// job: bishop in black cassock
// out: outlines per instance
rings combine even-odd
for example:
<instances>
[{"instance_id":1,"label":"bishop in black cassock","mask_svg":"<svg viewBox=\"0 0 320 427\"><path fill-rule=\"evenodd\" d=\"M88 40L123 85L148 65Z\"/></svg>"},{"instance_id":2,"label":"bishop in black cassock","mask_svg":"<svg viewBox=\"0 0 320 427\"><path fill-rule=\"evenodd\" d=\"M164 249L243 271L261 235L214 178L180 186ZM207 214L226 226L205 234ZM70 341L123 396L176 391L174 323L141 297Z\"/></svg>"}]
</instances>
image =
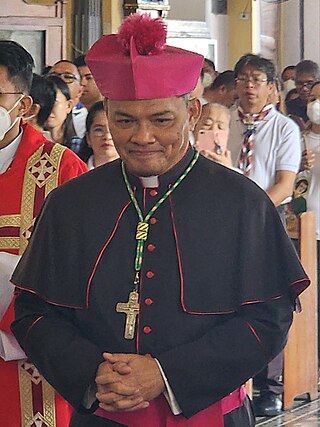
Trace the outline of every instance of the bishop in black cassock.
<instances>
[{"instance_id":1,"label":"bishop in black cassock","mask_svg":"<svg viewBox=\"0 0 320 427\"><path fill-rule=\"evenodd\" d=\"M188 90L175 68L176 96L171 93L170 74L155 95L153 85L145 88L140 61L150 61L150 55L140 59L131 37L130 54L123 61L136 61L134 66L119 70L117 75L104 76L108 67L96 72L97 80L104 95L108 96L108 115L115 145L123 161L116 160L66 184L51 193L39 217L30 243L13 276L18 292L16 300L16 319L11 328L28 356L46 378L76 410L72 426L183 426L248 427L253 425L252 414L242 386L284 348L298 296L309 283L273 205L266 194L248 179L201 156L187 143L188 129L194 125L198 101L179 97ZM88 61L94 73L116 41L108 38L92 48ZM195 86L202 62L197 55L182 51L197 72L189 75L189 90ZM137 73L128 85L135 84L134 93L111 80L123 72L121 83L127 73ZM153 374L158 385L146 385L144 370ZM182 54L171 48L162 55ZM151 59L158 66L162 54ZM138 373L136 362L146 368ZM164 72L171 72L166 62ZM172 62L180 66L181 58ZM99 383L96 396L95 380ZM122 404L131 411L124 411Z\"/></svg>"}]
</instances>

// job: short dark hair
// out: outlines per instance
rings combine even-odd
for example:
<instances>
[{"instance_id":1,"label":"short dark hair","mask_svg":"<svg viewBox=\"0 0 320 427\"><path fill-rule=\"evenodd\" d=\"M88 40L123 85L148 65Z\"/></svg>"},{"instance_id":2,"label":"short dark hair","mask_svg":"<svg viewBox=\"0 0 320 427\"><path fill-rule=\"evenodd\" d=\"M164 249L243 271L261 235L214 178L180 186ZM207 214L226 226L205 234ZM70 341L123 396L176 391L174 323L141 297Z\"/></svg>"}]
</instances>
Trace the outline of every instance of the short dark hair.
<instances>
[{"instance_id":1,"label":"short dark hair","mask_svg":"<svg viewBox=\"0 0 320 427\"><path fill-rule=\"evenodd\" d=\"M71 100L70 91L67 84L59 77L55 75L51 75L49 73L45 78L53 82L55 86L56 90L60 90L67 100Z\"/></svg>"},{"instance_id":2,"label":"short dark hair","mask_svg":"<svg viewBox=\"0 0 320 427\"><path fill-rule=\"evenodd\" d=\"M14 41L4 40L0 40L0 65L6 67L11 81L14 85L17 90L25 94L29 94L31 86L33 74L34 61L30 53L19 44Z\"/></svg>"},{"instance_id":3,"label":"short dark hair","mask_svg":"<svg viewBox=\"0 0 320 427\"><path fill-rule=\"evenodd\" d=\"M86 119L86 131L89 132L93 123L94 120L97 113L101 111L104 111L104 108L103 101L99 101L92 105L92 106L89 110Z\"/></svg>"},{"instance_id":4,"label":"short dark hair","mask_svg":"<svg viewBox=\"0 0 320 427\"><path fill-rule=\"evenodd\" d=\"M77 72L79 75L80 77L80 73L77 65L73 62L69 60L66 59L62 59L58 61L53 64L53 66L52 66L47 74L50 75L51 71L52 68L57 65L63 63L67 63L72 65L76 67ZM54 75L54 72L53 73Z\"/></svg>"},{"instance_id":5,"label":"short dark hair","mask_svg":"<svg viewBox=\"0 0 320 427\"><path fill-rule=\"evenodd\" d=\"M86 62L85 61L85 55L81 55L76 58L75 59L73 63L74 63L78 68L83 66L87 66Z\"/></svg>"},{"instance_id":6,"label":"short dark hair","mask_svg":"<svg viewBox=\"0 0 320 427\"><path fill-rule=\"evenodd\" d=\"M231 90L235 88L236 81L235 80L235 75L234 71L230 70L226 70L218 75L213 82L210 88L213 89L217 89L222 86L226 86L228 90Z\"/></svg>"},{"instance_id":7,"label":"short dark hair","mask_svg":"<svg viewBox=\"0 0 320 427\"><path fill-rule=\"evenodd\" d=\"M294 71L296 67L295 65L289 65L287 66L282 70L281 75L281 79L282 79L284 74L285 74L286 71L292 70Z\"/></svg>"},{"instance_id":8,"label":"short dark hair","mask_svg":"<svg viewBox=\"0 0 320 427\"><path fill-rule=\"evenodd\" d=\"M211 67L213 71L216 71L215 65L213 61L208 58L205 58L204 61L205 62Z\"/></svg>"},{"instance_id":9,"label":"short dark hair","mask_svg":"<svg viewBox=\"0 0 320 427\"><path fill-rule=\"evenodd\" d=\"M309 60L303 60L297 64L295 68L296 74L296 79L298 75L306 74L311 75L317 80L320 80L320 69L318 65L318 64L313 61Z\"/></svg>"},{"instance_id":10,"label":"short dark hair","mask_svg":"<svg viewBox=\"0 0 320 427\"><path fill-rule=\"evenodd\" d=\"M73 62L67 59L63 59L59 60L52 65L54 66L60 63L65 63L74 64Z\"/></svg>"},{"instance_id":11,"label":"short dark hair","mask_svg":"<svg viewBox=\"0 0 320 427\"><path fill-rule=\"evenodd\" d=\"M34 103L38 104L41 107L37 116L37 123L40 127L44 127L44 125L50 114L55 102L56 98L56 86L52 79L46 78L37 74L34 74L31 88L30 95L33 99Z\"/></svg>"},{"instance_id":12,"label":"short dark hair","mask_svg":"<svg viewBox=\"0 0 320 427\"><path fill-rule=\"evenodd\" d=\"M234 70L236 79L246 66L252 66L256 69L266 74L268 83L275 81L276 75L276 68L272 61L259 55L249 53L241 57L235 66Z\"/></svg>"}]
</instances>

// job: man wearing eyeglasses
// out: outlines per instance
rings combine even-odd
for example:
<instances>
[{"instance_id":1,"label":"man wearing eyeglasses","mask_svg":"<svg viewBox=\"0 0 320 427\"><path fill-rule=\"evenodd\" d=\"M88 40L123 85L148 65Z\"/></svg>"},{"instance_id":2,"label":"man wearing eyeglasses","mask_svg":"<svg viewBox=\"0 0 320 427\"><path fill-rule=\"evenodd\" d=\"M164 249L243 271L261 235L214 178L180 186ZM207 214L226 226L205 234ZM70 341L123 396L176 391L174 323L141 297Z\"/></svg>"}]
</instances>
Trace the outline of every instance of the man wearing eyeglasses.
<instances>
[{"instance_id":1,"label":"man wearing eyeglasses","mask_svg":"<svg viewBox=\"0 0 320 427\"><path fill-rule=\"evenodd\" d=\"M53 65L49 72L49 75L55 75L61 78L68 86L73 106L72 115L72 122L67 124L67 130L69 137L68 139L75 142L69 147L79 155L82 143L81 139L84 137L86 129L85 124L87 114L87 110L83 104L80 101L83 91L83 87L81 84L81 78L77 66L70 61L66 60L61 60ZM80 156L82 160L87 161L87 159Z\"/></svg>"},{"instance_id":2,"label":"man wearing eyeglasses","mask_svg":"<svg viewBox=\"0 0 320 427\"><path fill-rule=\"evenodd\" d=\"M236 88L239 98L239 108L231 113L231 125L228 145L234 166L238 167L242 173L259 185L267 193L284 221L285 206L291 199L294 181L300 165L301 153L301 146L299 128L290 118L286 117L277 111L271 102L276 76L275 66L271 61L258 55L248 54L241 58L235 66ZM260 392L260 397L255 403L255 411L257 416L273 416L280 413L282 406L281 395L283 391L283 385L280 380L283 366L283 355L281 352L259 375L256 382Z\"/></svg>"},{"instance_id":3,"label":"man wearing eyeglasses","mask_svg":"<svg viewBox=\"0 0 320 427\"><path fill-rule=\"evenodd\" d=\"M310 60L303 60L297 64L296 69L295 82L299 97L296 98L287 102L286 105L287 114L294 120L297 122L301 129L301 130L305 130L308 124L307 107L308 98L312 87L315 82L320 80L320 69L317 63Z\"/></svg>"}]
</instances>

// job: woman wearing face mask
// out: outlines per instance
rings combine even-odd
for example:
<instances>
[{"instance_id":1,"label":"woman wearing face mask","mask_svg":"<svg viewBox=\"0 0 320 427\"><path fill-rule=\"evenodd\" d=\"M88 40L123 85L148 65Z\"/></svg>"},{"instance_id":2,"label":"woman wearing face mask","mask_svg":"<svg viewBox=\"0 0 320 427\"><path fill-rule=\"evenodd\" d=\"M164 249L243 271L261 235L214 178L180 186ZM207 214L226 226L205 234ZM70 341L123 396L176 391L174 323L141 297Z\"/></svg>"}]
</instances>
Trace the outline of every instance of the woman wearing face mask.
<instances>
[{"instance_id":1,"label":"woman wearing face mask","mask_svg":"<svg viewBox=\"0 0 320 427\"><path fill-rule=\"evenodd\" d=\"M316 213L317 225L317 242L318 266L320 266L320 80L312 86L307 105L307 114L312 126L303 135L305 146L302 159L302 168L309 171L310 175L310 187L306 198L308 211L313 211ZM318 314L318 327L320 331L320 307L319 305ZM318 284L320 284L320 268L318 268ZM318 349L320 349L320 336L319 334L318 343ZM319 287L318 285L318 298L320 298Z\"/></svg>"}]
</instances>

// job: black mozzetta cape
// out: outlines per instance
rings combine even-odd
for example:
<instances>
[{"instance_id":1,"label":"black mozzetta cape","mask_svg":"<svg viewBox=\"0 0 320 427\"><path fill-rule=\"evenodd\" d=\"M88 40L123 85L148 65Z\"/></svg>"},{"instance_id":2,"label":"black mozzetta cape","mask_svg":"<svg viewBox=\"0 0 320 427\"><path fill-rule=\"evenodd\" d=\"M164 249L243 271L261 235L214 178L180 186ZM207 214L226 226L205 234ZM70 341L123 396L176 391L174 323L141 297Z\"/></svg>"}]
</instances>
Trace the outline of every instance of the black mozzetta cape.
<instances>
[{"instance_id":1,"label":"black mozzetta cape","mask_svg":"<svg viewBox=\"0 0 320 427\"><path fill-rule=\"evenodd\" d=\"M116 302L127 302L134 275L135 231L138 218L122 177L120 160L103 166L54 190L49 196L37 222L31 241L13 276L13 281L20 291L16 300L16 320L11 327L29 357L48 380L79 411L83 396L95 373L103 351L150 354L159 360L185 416L189 417L230 393L263 368L284 346L296 298L308 285L308 281L274 207L267 195L248 179L200 156L192 171L154 215L145 247L140 293L140 308L134 341L123 339L125 315L115 311ZM139 179L129 174L129 180L145 214L190 163L194 151L190 148L185 157L170 171L159 177L160 185L157 189L143 188Z\"/></svg>"}]
</instances>

